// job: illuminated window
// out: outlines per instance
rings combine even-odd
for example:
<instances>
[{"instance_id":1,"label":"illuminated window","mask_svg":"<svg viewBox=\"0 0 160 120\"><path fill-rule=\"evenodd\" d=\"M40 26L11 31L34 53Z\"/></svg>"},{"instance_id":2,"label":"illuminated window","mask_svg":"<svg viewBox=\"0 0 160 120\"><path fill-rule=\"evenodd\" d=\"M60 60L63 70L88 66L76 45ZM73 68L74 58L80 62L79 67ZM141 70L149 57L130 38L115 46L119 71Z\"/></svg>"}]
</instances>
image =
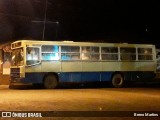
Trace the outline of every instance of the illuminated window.
<instances>
[{"instance_id":1,"label":"illuminated window","mask_svg":"<svg viewBox=\"0 0 160 120\"><path fill-rule=\"evenodd\" d=\"M26 50L26 63L27 65L31 65L35 64L40 63L40 49L38 48L31 47L27 47Z\"/></svg>"},{"instance_id":2,"label":"illuminated window","mask_svg":"<svg viewBox=\"0 0 160 120\"><path fill-rule=\"evenodd\" d=\"M81 52L82 60L94 60L92 61L99 60L100 59L99 48L100 47L93 47L87 46L83 46L82 49L82 54Z\"/></svg>"},{"instance_id":3,"label":"illuminated window","mask_svg":"<svg viewBox=\"0 0 160 120\"><path fill-rule=\"evenodd\" d=\"M42 60L59 60L59 53L42 53Z\"/></svg>"},{"instance_id":4,"label":"illuminated window","mask_svg":"<svg viewBox=\"0 0 160 120\"><path fill-rule=\"evenodd\" d=\"M80 60L80 47L78 46L61 46L61 60Z\"/></svg>"},{"instance_id":5,"label":"illuminated window","mask_svg":"<svg viewBox=\"0 0 160 120\"><path fill-rule=\"evenodd\" d=\"M42 48L42 60L59 60L59 46L53 45L55 46L51 45L43 45Z\"/></svg>"},{"instance_id":6,"label":"illuminated window","mask_svg":"<svg viewBox=\"0 0 160 120\"><path fill-rule=\"evenodd\" d=\"M78 53L62 53L61 55L61 59L64 60L80 60L80 54Z\"/></svg>"},{"instance_id":7,"label":"illuminated window","mask_svg":"<svg viewBox=\"0 0 160 120\"><path fill-rule=\"evenodd\" d=\"M80 47L76 46L62 46L61 49L62 54L64 52L70 53L73 52L80 52Z\"/></svg>"}]
</instances>

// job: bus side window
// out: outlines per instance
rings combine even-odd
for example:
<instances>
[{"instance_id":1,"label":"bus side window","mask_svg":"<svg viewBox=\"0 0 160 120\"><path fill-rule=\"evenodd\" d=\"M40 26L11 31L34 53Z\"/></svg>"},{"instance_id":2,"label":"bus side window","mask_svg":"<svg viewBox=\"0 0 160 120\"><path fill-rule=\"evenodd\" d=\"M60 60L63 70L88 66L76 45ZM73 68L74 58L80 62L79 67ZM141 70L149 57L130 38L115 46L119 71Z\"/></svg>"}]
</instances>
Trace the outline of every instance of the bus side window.
<instances>
[{"instance_id":1,"label":"bus side window","mask_svg":"<svg viewBox=\"0 0 160 120\"><path fill-rule=\"evenodd\" d=\"M102 46L101 51L102 60L118 60L118 47L103 47Z\"/></svg>"},{"instance_id":2,"label":"bus side window","mask_svg":"<svg viewBox=\"0 0 160 120\"><path fill-rule=\"evenodd\" d=\"M123 47L121 48L120 49L120 54L121 60L136 60L136 48L131 48Z\"/></svg>"},{"instance_id":3,"label":"bus side window","mask_svg":"<svg viewBox=\"0 0 160 120\"><path fill-rule=\"evenodd\" d=\"M42 48L42 60L59 60L60 59L59 56L59 46L55 45L43 45Z\"/></svg>"},{"instance_id":4,"label":"bus side window","mask_svg":"<svg viewBox=\"0 0 160 120\"><path fill-rule=\"evenodd\" d=\"M82 46L82 50L81 57L82 55L82 60L91 60L95 61L96 59L96 61L100 59L99 47L86 46Z\"/></svg>"},{"instance_id":5,"label":"bus side window","mask_svg":"<svg viewBox=\"0 0 160 120\"><path fill-rule=\"evenodd\" d=\"M152 48L138 48L138 60L153 60L153 57Z\"/></svg>"},{"instance_id":6,"label":"bus side window","mask_svg":"<svg viewBox=\"0 0 160 120\"><path fill-rule=\"evenodd\" d=\"M78 46L61 46L61 60L80 60L80 47Z\"/></svg>"}]
</instances>

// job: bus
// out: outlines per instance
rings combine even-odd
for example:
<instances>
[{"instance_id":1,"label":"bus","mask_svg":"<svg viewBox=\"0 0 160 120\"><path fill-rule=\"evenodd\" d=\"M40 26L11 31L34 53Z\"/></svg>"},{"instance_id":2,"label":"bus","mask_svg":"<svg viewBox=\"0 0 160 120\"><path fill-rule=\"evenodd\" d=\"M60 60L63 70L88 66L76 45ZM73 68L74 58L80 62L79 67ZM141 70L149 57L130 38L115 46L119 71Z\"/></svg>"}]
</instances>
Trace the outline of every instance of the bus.
<instances>
[{"instance_id":1,"label":"bus","mask_svg":"<svg viewBox=\"0 0 160 120\"><path fill-rule=\"evenodd\" d=\"M98 82L111 83L113 87L123 87L126 83L131 82L146 81L151 80L155 77L156 69L156 50L155 45L145 44L139 44L117 43L100 43L84 42L62 41L44 41L24 40L20 40L12 43L11 45L12 53L11 74L10 87L15 85L32 84L34 85L39 84L43 85L47 89L56 88L58 85L68 83L79 83Z\"/></svg>"}]
</instances>

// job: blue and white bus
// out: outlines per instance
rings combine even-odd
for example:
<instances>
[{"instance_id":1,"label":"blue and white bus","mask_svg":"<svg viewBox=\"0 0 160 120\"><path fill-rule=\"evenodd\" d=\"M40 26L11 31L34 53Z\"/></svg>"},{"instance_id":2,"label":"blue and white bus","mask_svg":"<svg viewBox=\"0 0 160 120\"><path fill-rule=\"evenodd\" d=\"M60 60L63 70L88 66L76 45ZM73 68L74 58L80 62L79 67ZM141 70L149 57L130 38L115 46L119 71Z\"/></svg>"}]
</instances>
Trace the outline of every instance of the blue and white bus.
<instances>
[{"instance_id":1,"label":"blue and white bus","mask_svg":"<svg viewBox=\"0 0 160 120\"><path fill-rule=\"evenodd\" d=\"M104 82L110 82L115 87L122 87L125 82L138 81L145 81L153 79L155 77L156 69L156 54L155 45L141 44L114 43L101 43L83 42L61 41L39 41L19 40L11 44L12 54L11 78L10 82L10 86L18 84L43 84L46 89L56 88L60 84L69 83Z\"/></svg>"}]
</instances>

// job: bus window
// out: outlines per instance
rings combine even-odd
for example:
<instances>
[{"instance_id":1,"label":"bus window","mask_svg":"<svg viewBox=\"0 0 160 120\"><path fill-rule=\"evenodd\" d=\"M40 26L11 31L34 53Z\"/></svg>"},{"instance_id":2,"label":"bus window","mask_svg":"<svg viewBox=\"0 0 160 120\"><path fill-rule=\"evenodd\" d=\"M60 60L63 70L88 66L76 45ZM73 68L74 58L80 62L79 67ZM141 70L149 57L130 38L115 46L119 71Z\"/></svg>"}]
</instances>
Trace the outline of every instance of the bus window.
<instances>
[{"instance_id":1,"label":"bus window","mask_svg":"<svg viewBox=\"0 0 160 120\"><path fill-rule=\"evenodd\" d=\"M102 54L102 60L118 60L118 54Z\"/></svg>"},{"instance_id":2,"label":"bus window","mask_svg":"<svg viewBox=\"0 0 160 120\"><path fill-rule=\"evenodd\" d=\"M89 53L91 51L90 48L91 47L82 47L82 53Z\"/></svg>"},{"instance_id":3,"label":"bus window","mask_svg":"<svg viewBox=\"0 0 160 120\"><path fill-rule=\"evenodd\" d=\"M61 60L80 60L80 47L78 46L62 46L61 49Z\"/></svg>"},{"instance_id":4,"label":"bus window","mask_svg":"<svg viewBox=\"0 0 160 120\"><path fill-rule=\"evenodd\" d=\"M122 48L124 47L120 48L120 56L121 60L136 60L136 48Z\"/></svg>"},{"instance_id":5,"label":"bus window","mask_svg":"<svg viewBox=\"0 0 160 120\"><path fill-rule=\"evenodd\" d=\"M84 53L82 53L82 60L90 60L90 54Z\"/></svg>"},{"instance_id":6,"label":"bus window","mask_svg":"<svg viewBox=\"0 0 160 120\"><path fill-rule=\"evenodd\" d=\"M59 46L47 45L43 45L42 48L42 52L59 52Z\"/></svg>"},{"instance_id":7,"label":"bus window","mask_svg":"<svg viewBox=\"0 0 160 120\"><path fill-rule=\"evenodd\" d=\"M152 48L138 48L138 60L153 60L153 57Z\"/></svg>"},{"instance_id":8,"label":"bus window","mask_svg":"<svg viewBox=\"0 0 160 120\"><path fill-rule=\"evenodd\" d=\"M61 55L61 59L64 60L80 60L80 54L78 53L62 53Z\"/></svg>"},{"instance_id":9,"label":"bus window","mask_svg":"<svg viewBox=\"0 0 160 120\"><path fill-rule=\"evenodd\" d=\"M82 53L99 53L99 47L95 47L83 46L82 49Z\"/></svg>"},{"instance_id":10,"label":"bus window","mask_svg":"<svg viewBox=\"0 0 160 120\"><path fill-rule=\"evenodd\" d=\"M39 48L29 47L27 47L26 50L26 64L29 65L33 65L39 63L40 63L40 52Z\"/></svg>"},{"instance_id":11,"label":"bus window","mask_svg":"<svg viewBox=\"0 0 160 120\"><path fill-rule=\"evenodd\" d=\"M82 60L93 60L94 61L95 60L99 60L100 56L99 51L99 47L95 47L83 46L82 49L82 54L81 52L82 58Z\"/></svg>"},{"instance_id":12,"label":"bus window","mask_svg":"<svg viewBox=\"0 0 160 120\"><path fill-rule=\"evenodd\" d=\"M102 60L118 60L118 47L103 47L102 46L101 51Z\"/></svg>"},{"instance_id":13,"label":"bus window","mask_svg":"<svg viewBox=\"0 0 160 120\"><path fill-rule=\"evenodd\" d=\"M138 55L138 59L141 60L153 60L153 59L152 55Z\"/></svg>"},{"instance_id":14,"label":"bus window","mask_svg":"<svg viewBox=\"0 0 160 120\"><path fill-rule=\"evenodd\" d=\"M53 45L55 46L51 45L43 45L42 48L42 60L59 60L59 46Z\"/></svg>"},{"instance_id":15,"label":"bus window","mask_svg":"<svg viewBox=\"0 0 160 120\"><path fill-rule=\"evenodd\" d=\"M61 52L80 52L80 47L76 46L62 46L61 48Z\"/></svg>"},{"instance_id":16,"label":"bus window","mask_svg":"<svg viewBox=\"0 0 160 120\"><path fill-rule=\"evenodd\" d=\"M59 60L59 53L42 53L42 60Z\"/></svg>"},{"instance_id":17,"label":"bus window","mask_svg":"<svg viewBox=\"0 0 160 120\"><path fill-rule=\"evenodd\" d=\"M152 49L150 48L138 48L138 53L141 54L152 54Z\"/></svg>"},{"instance_id":18,"label":"bus window","mask_svg":"<svg viewBox=\"0 0 160 120\"><path fill-rule=\"evenodd\" d=\"M20 48L12 50L12 63L11 61L12 66L19 66L24 64L24 57L23 48Z\"/></svg>"},{"instance_id":19,"label":"bus window","mask_svg":"<svg viewBox=\"0 0 160 120\"><path fill-rule=\"evenodd\" d=\"M118 48L116 47L102 47L101 49L101 53L118 53Z\"/></svg>"},{"instance_id":20,"label":"bus window","mask_svg":"<svg viewBox=\"0 0 160 120\"><path fill-rule=\"evenodd\" d=\"M91 60L99 60L99 54L92 54L91 56Z\"/></svg>"}]
</instances>

